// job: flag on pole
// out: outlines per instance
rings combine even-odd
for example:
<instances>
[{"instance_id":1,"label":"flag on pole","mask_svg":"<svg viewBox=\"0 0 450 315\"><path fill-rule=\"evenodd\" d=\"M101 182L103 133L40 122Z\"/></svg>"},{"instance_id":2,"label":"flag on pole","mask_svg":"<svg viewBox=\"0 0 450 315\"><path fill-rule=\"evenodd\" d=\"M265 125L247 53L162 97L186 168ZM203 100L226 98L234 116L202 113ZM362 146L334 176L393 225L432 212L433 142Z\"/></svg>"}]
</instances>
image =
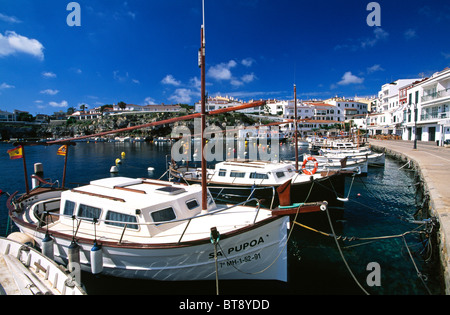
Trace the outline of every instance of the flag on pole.
<instances>
[{"instance_id":1,"label":"flag on pole","mask_svg":"<svg viewBox=\"0 0 450 315\"><path fill-rule=\"evenodd\" d=\"M66 156L67 152L67 145L64 145L60 147L57 152L57 155Z\"/></svg>"},{"instance_id":2,"label":"flag on pole","mask_svg":"<svg viewBox=\"0 0 450 315\"><path fill-rule=\"evenodd\" d=\"M23 158L23 151L22 146L18 146L18 147L8 150L7 152L9 155L11 160L12 159L18 159Z\"/></svg>"}]
</instances>

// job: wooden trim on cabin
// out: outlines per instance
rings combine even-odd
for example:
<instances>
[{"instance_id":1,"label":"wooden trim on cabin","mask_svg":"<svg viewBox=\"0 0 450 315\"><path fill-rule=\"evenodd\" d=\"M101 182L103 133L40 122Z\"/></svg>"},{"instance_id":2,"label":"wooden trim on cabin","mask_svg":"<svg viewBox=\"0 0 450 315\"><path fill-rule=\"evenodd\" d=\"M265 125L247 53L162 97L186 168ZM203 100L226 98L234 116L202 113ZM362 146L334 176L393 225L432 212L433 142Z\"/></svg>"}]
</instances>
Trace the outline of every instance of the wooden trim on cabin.
<instances>
[{"instance_id":1,"label":"wooden trim on cabin","mask_svg":"<svg viewBox=\"0 0 450 315\"><path fill-rule=\"evenodd\" d=\"M78 190L72 189L71 192L79 193L81 194L85 194L91 196L103 198L116 201L125 202L125 200L121 198L114 197L100 194L89 192Z\"/></svg>"},{"instance_id":2,"label":"wooden trim on cabin","mask_svg":"<svg viewBox=\"0 0 450 315\"><path fill-rule=\"evenodd\" d=\"M142 190L136 189L125 187L118 186L114 186L113 188L119 190L127 191L132 192L143 194L146 194L146 191Z\"/></svg>"}]
</instances>

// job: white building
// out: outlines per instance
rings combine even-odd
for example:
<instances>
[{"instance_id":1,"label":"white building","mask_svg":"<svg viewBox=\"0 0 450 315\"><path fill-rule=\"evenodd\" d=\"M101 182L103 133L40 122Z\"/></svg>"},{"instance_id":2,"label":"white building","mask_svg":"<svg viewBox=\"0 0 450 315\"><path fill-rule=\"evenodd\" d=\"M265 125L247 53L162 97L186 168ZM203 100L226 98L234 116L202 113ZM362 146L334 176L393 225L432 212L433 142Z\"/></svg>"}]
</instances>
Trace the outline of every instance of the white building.
<instances>
[{"instance_id":1,"label":"white building","mask_svg":"<svg viewBox=\"0 0 450 315\"><path fill-rule=\"evenodd\" d=\"M266 101L266 111L265 111L267 114L275 116L282 115L285 117L285 110L286 106L288 103L288 101L284 100L279 100L275 99L271 100L270 99Z\"/></svg>"},{"instance_id":2,"label":"white building","mask_svg":"<svg viewBox=\"0 0 450 315\"><path fill-rule=\"evenodd\" d=\"M386 134L402 136L403 131L402 124L404 117L404 102L400 101L404 98L401 94L406 86L410 86L415 82L420 81L420 79L400 79L390 83L384 84L378 94L378 99L376 100L375 107L373 110L377 115L370 115L368 130L370 135L382 134Z\"/></svg>"},{"instance_id":3,"label":"white building","mask_svg":"<svg viewBox=\"0 0 450 315\"><path fill-rule=\"evenodd\" d=\"M416 136L418 141L432 141L442 146L445 140L450 140L450 69L447 68L439 72L434 73L430 78L421 81L409 88L407 92L407 101L404 113L406 117L404 124L403 140L414 140ZM413 114L417 111L416 115Z\"/></svg>"},{"instance_id":4,"label":"white building","mask_svg":"<svg viewBox=\"0 0 450 315\"><path fill-rule=\"evenodd\" d=\"M207 112L219 109L232 107L237 106L244 104L244 102L240 100L237 100L231 97L225 96L227 97L218 96L214 97L209 97L206 101L205 108L206 112ZM249 108L237 111L237 112L249 114L256 114L260 115L264 114L265 110L264 105L259 107ZM201 101L195 103L194 111L200 114L201 110Z\"/></svg>"},{"instance_id":5,"label":"white building","mask_svg":"<svg viewBox=\"0 0 450 315\"><path fill-rule=\"evenodd\" d=\"M1 111L0 109L0 122L7 122L16 121L16 115L17 114L8 112L4 111Z\"/></svg>"}]
</instances>

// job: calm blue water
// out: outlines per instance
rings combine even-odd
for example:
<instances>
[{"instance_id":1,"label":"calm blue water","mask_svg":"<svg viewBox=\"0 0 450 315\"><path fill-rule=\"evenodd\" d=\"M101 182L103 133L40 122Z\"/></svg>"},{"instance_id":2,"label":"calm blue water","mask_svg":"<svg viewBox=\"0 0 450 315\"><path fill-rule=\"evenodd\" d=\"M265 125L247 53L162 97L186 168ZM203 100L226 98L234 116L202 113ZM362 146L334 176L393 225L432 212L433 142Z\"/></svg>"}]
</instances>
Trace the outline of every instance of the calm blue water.
<instances>
[{"instance_id":1,"label":"calm blue water","mask_svg":"<svg viewBox=\"0 0 450 315\"><path fill-rule=\"evenodd\" d=\"M435 244L430 255L429 247L422 245L428 240L417 234L406 234L405 239L419 271L426 276L425 286L418 276L402 237L372 241L356 241L340 240L340 246L349 266L359 283L371 294L419 295L424 294L443 294L442 278ZM370 168L368 176L355 178L345 206L344 218L333 223L337 235L362 238L398 235L416 229L418 225L406 222L405 219L412 219L417 209L414 171L399 168L403 165L387 158L384 168ZM289 283L244 281L220 281L220 294L364 294L350 274L340 255L333 238L295 226L289 245ZM166 156L170 154L170 146L145 143L99 143L89 142L70 147L66 181L66 186L73 187L80 183L86 183L91 180L112 176L109 171L117 158L121 158L121 151L126 153L117 176L159 178L166 170ZM88 294L215 294L215 282L164 283L152 281L128 280L93 276L83 272L82 278ZM64 157L56 155L58 146L48 147L26 147L26 156L29 176L33 173L33 163L40 162L44 164L44 177L62 180ZM11 193L24 191L23 160L10 160L6 152L13 145L0 143L0 189ZM307 217L300 218L301 222L318 230L330 233L328 220L325 214L311 220ZM6 235L8 224L5 194L0 199L0 236ZM380 286L369 286L366 281L373 270L366 267L373 261L379 265ZM294 154L293 146L280 145L280 157L293 159ZM346 182L346 195L353 178L347 177ZM154 172L148 172L148 167L155 167Z\"/></svg>"}]
</instances>

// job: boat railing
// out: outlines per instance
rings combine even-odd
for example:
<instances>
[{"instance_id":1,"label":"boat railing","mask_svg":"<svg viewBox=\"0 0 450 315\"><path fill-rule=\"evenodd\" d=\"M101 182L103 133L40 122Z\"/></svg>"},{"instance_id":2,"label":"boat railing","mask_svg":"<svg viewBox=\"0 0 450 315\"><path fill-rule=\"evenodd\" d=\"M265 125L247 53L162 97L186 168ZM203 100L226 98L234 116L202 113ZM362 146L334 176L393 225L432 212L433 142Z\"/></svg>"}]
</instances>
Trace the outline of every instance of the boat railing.
<instances>
[{"instance_id":1,"label":"boat railing","mask_svg":"<svg viewBox=\"0 0 450 315\"><path fill-rule=\"evenodd\" d=\"M119 244L122 243L123 238L127 229L128 225L143 225L147 226L152 225L160 225L177 223L187 221L186 227L184 229L177 243L181 243L182 239L186 233L191 221L199 218L209 216L216 215L221 212L229 210L239 206L243 206L250 202L256 201L257 203L254 219L252 225L256 223L257 218L261 208L259 200L256 198L251 198L240 203L227 207L218 209L213 211L187 218L178 219L169 221L147 222L141 222L119 221L114 220L98 219L82 217L76 215L72 215L50 212L52 211L44 211L45 214L68 218L74 220L78 220L77 227L74 232L73 238L75 238L81 224L84 220L85 222L97 224L101 222L113 224L117 224L124 225L119 242Z\"/></svg>"}]
</instances>

